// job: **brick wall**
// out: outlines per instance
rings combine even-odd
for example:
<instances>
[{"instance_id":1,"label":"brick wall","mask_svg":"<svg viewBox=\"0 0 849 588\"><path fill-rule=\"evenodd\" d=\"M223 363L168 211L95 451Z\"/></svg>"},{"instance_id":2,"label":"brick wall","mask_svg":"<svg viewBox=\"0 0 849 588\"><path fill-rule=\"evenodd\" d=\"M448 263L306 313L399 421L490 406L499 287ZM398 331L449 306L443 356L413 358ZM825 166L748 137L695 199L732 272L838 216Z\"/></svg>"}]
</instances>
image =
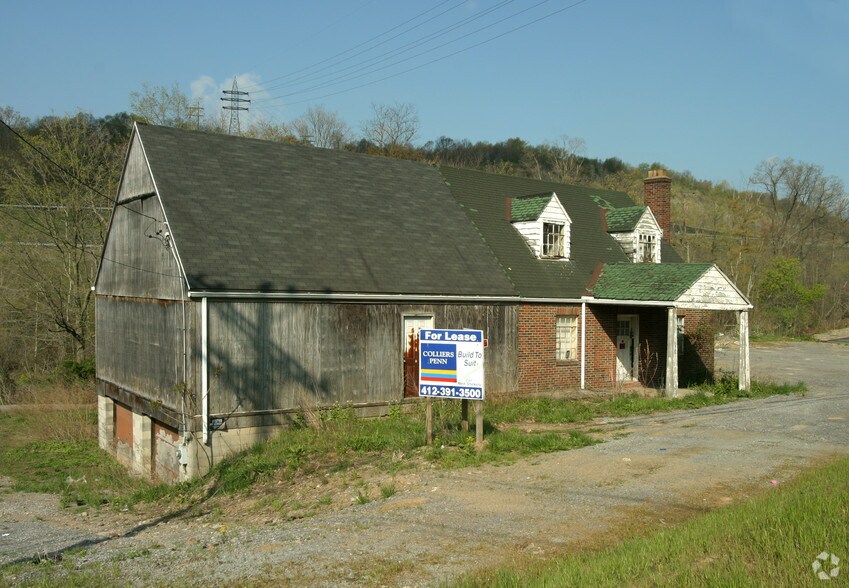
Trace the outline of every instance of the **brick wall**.
<instances>
[{"instance_id":1,"label":"brick wall","mask_svg":"<svg viewBox=\"0 0 849 588\"><path fill-rule=\"evenodd\" d=\"M579 305L557 305L527 304L519 307L518 324L519 391L525 393L553 391L580 387L581 326ZM638 368L640 384L651 387L661 387L665 381L667 308L596 306L589 305L586 314L587 347L586 386L591 389L608 388L616 384L616 348L617 320L619 315L635 315L639 317L638 334L639 353ZM679 382L683 386L713 372L713 352L714 334L712 313L707 311L687 311L685 315L685 347L680 359ZM578 355L575 360L557 361L555 355L555 323L558 315L574 315L578 317Z\"/></svg>"},{"instance_id":2,"label":"brick wall","mask_svg":"<svg viewBox=\"0 0 849 588\"><path fill-rule=\"evenodd\" d=\"M519 392L541 392L580 387L581 326L580 317L581 305L538 305L520 305L518 342L519 348ZM608 388L615 380L616 351L615 346L616 322L616 312L602 307L587 307L586 323L587 327L587 357L586 384L588 388ZM577 343L577 356L575 360L557 361L555 355L555 331L556 317L561 315L574 315L578 318Z\"/></svg>"},{"instance_id":3,"label":"brick wall","mask_svg":"<svg viewBox=\"0 0 849 588\"><path fill-rule=\"evenodd\" d=\"M644 180L644 202L652 211L660 226L663 231L663 238L668 242L671 237L671 180L666 174L665 170L649 170L649 177Z\"/></svg>"},{"instance_id":4,"label":"brick wall","mask_svg":"<svg viewBox=\"0 0 849 588\"><path fill-rule=\"evenodd\" d=\"M684 316L684 350L679 361L679 386L683 387L712 378L714 370L714 355L716 324L716 313L711 311L687 310L679 313L679 316Z\"/></svg>"}]
</instances>

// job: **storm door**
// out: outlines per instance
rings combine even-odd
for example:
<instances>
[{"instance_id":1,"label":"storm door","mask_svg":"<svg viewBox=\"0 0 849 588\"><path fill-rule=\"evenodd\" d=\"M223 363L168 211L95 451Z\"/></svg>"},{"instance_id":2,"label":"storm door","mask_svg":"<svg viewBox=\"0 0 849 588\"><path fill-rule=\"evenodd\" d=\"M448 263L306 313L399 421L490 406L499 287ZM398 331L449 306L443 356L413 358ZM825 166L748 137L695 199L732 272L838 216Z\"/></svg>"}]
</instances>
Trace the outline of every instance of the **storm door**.
<instances>
[{"instance_id":1,"label":"storm door","mask_svg":"<svg viewBox=\"0 0 849 588\"><path fill-rule=\"evenodd\" d=\"M616 340L617 352L617 381L623 382L632 381L637 379L638 353L638 349L636 345L638 326L638 316L634 315L619 315L617 323L617 336Z\"/></svg>"}]
</instances>

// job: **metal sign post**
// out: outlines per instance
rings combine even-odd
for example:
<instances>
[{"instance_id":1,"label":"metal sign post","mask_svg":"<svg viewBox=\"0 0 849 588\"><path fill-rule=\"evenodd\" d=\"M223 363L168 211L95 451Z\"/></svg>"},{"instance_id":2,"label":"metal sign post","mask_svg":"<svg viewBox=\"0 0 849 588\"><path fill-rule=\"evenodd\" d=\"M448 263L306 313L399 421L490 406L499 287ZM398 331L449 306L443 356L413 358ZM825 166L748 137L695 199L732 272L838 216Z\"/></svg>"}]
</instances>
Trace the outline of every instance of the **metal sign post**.
<instances>
[{"instance_id":1,"label":"metal sign post","mask_svg":"<svg viewBox=\"0 0 849 588\"><path fill-rule=\"evenodd\" d=\"M483 440L484 363L484 343L483 330L421 329L419 336L419 396L427 398L426 417L427 443L432 444L432 411L431 398L443 398L460 399L463 403L462 408L463 430L468 430L468 400L476 400L476 440L479 445Z\"/></svg>"}]
</instances>

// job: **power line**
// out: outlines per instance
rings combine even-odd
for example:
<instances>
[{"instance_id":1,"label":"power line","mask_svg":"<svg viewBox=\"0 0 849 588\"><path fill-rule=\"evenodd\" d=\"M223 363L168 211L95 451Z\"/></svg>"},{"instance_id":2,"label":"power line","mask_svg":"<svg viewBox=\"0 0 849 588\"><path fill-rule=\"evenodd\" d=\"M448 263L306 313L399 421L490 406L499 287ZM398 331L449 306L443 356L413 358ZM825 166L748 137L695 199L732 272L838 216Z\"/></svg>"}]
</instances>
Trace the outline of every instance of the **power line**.
<instances>
[{"instance_id":1,"label":"power line","mask_svg":"<svg viewBox=\"0 0 849 588\"><path fill-rule=\"evenodd\" d=\"M368 5L374 3L374 0L367 0L350 12L343 15L328 24L324 27L316 31L312 31L294 43L281 49L281 53L285 53L295 48L302 46L307 40L311 40L334 27L341 22L349 22L350 17L364 9ZM248 85L242 88L249 91L256 88L262 89L263 85L258 83ZM269 81L275 81L273 79Z\"/></svg>"},{"instance_id":2,"label":"power line","mask_svg":"<svg viewBox=\"0 0 849 588\"><path fill-rule=\"evenodd\" d=\"M442 2L387 30L374 36L369 39L341 52L292 72L270 79L265 83L271 83L291 76L325 63L349 52L359 48L399 28L452 1L453 0L443 0Z\"/></svg>"},{"instance_id":3,"label":"power line","mask_svg":"<svg viewBox=\"0 0 849 588\"><path fill-rule=\"evenodd\" d=\"M388 80L425 67L452 57L493 41L541 21L578 6L590 0L579 0L579 1L518 26L448 54L398 72L373 80L337 91L302 100L287 102L287 105L292 105L305 103L342 94ZM269 100L282 98L282 96L267 99ZM451 43L447 43L441 46L444 46Z\"/></svg>"},{"instance_id":4,"label":"power line","mask_svg":"<svg viewBox=\"0 0 849 588\"><path fill-rule=\"evenodd\" d=\"M149 273L170 277L182 278L181 275L170 274L146 269L120 262L102 255L95 254L92 256L113 263L139 271ZM32 230L50 239L55 239L56 236L40 228L13 216L7 216L7 217ZM25 245L29 246L42 245L46 247L54 247L58 249L60 245L55 242L49 243L26 243L20 242L16 244L19 246ZM94 245L83 245L82 247L68 243L60 243L72 249L95 249Z\"/></svg>"},{"instance_id":5,"label":"power line","mask_svg":"<svg viewBox=\"0 0 849 588\"><path fill-rule=\"evenodd\" d=\"M135 213L159 223L164 221L129 207L107 196L88 184L56 162L0 118L0 122L20 140L61 171L72 178L95 194L107 199L115 206L121 206L127 210ZM102 255L95 254L96 257L142 272L158 274L168 277L183 278L179 275L169 274L141 268L113 260ZM55 240L56 235L12 215L5 216L42 235ZM78 245L66 242L61 244L74 249L81 249ZM53 245L58 248L59 244L54 241ZM82 246L83 251L90 247ZM38 205L31 205L38 208Z\"/></svg>"},{"instance_id":6,"label":"power line","mask_svg":"<svg viewBox=\"0 0 849 588\"><path fill-rule=\"evenodd\" d=\"M165 273L153 270L149 270L128 264L123 263L101 255L100 259L125 267L138 271L148 273L159 275L167 277L178 278L182 279L182 275L172 274Z\"/></svg>"},{"instance_id":7,"label":"power line","mask_svg":"<svg viewBox=\"0 0 849 588\"><path fill-rule=\"evenodd\" d=\"M285 87L293 84L305 78L308 80L313 76L318 73L334 67L370 51L395 39L402 35L418 28L463 5L466 0L462 0L461 2L441 12L418 24L402 31L370 47L361 50L345 58L329 64L311 73L306 73L290 81L278 84L262 87L266 92L276 88ZM497 8L507 3L515 0L507 0L495 8ZM332 72L318 77L324 77L335 74ZM359 64L355 64L341 70L344 71ZM369 59L371 60L378 59L381 55ZM386 55L394 51L394 50L381 54ZM493 10L492 8L485 12Z\"/></svg>"},{"instance_id":8,"label":"power line","mask_svg":"<svg viewBox=\"0 0 849 588\"><path fill-rule=\"evenodd\" d=\"M71 207L64 205L45 205L23 204L0 204L0 208L29 209L65 210ZM111 207L92 207L93 210L100 210L102 211L111 210Z\"/></svg>"},{"instance_id":9,"label":"power line","mask_svg":"<svg viewBox=\"0 0 849 588\"><path fill-rule=\"evenodd\" d=\"M295 90L286 94L262 99L263 100L274 100L308 92L314 90L329 87L366 76L412 60L464 39L522 14L550 1L544 0L501 19L451 40L408 57L394 62L381 67L377 67L358 75L353 74L389 60L393 57L407 52L468 24L514 1L515 0L505 0L499 4L451 26L401 46L395 50L374 57L336 72L332 72L318 78L331 76L348 69L356 68L353 72L339 79L300 90ZM363 65L370 61L374 63L368 65Z\"/></svg>"},{"instance_id":10,"label":"power line","mask_svg":"<svg viewBox=\"0 0 849 588\"><path fill-rule=\"evenodd\" d=\"M87 183L58 163L22 135L2 119L0 119L0 123L13 133L17 138L58 169L63 173L68 176L93 193L106 199L114 206L123 206L125 209L147 218L161 222L161 220L142 212L128 207L124 204L118 202L117 197L113 199Z\"/></svg>"}]
</instances>

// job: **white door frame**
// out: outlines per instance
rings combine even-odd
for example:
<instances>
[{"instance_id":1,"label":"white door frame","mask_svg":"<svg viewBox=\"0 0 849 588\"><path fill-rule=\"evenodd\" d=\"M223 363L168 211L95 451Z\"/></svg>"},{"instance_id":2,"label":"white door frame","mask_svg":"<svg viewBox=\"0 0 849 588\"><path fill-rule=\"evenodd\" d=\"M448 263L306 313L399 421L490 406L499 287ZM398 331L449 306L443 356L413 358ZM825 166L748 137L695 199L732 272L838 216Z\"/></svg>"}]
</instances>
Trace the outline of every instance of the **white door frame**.
<instances>
[{"instance_id":1,"label":"white door frame","mask_svg":"<svg viewBox=\"0 0 849 588\"><path fill-rule=\"evenodd\" d=\"M408 344L409 331L407 328L408 319L425 319L421 322L429 322L429 326L422 326L418 328L434 328L434 315L431 313L421 312L423 313L406 313L402 314L402 353L406 351L408 347L407 342Z\"/></svg>"},{"instance_id":2,"label":"white door frame","mask_svg":"<svg viewBox=\"0 0 849 588\"><path fill-rule=\"evenodd\" d=\"M640 351L639 340L639 315L635 314L617 314L616 347L616 381L621 382L639 381L639 355ZM632 377L622 377L622 373L619 368L620 363L619 346L619 323L626 320L630 321L631 325L633 353L631 359L632 365L630 370L624 370L632 373Z\"/></svg>"}]
</instances>

